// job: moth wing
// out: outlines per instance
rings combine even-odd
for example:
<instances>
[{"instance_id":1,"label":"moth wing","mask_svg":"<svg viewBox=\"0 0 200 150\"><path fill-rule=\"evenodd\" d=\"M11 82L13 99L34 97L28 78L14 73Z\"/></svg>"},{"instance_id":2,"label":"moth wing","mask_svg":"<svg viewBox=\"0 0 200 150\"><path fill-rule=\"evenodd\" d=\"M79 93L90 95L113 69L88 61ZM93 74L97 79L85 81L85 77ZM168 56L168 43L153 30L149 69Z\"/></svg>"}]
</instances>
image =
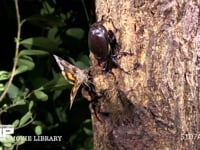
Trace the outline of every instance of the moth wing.
<instances>
[{"instance_id":1,"label":"moth wing","mask_svg":"<svg viewBox=\"0 0 200 150\"><path fill-rule=\"evenodd\" d=\"M74 66L58 56L54 55L53 55L59 67L62 72L62 74L67 81L71 84L75 84L74 83L76 79L76 75L75 77L76 71L77 69L77 71L81 70L79 68Z\"/></svg>"},{"instance_id":2,"label":"moth wing","mask_svg":"<svg viewBox=\"0 0 200 150\"><path fill-rule=\"evenodd\" d=\"M83 82L75 82L75 83L71 91L70 96L70 110L73 104L74 100L74 99L78 91L78 90L80 87L82 83Z\"/></svg>"},{"instance_id":3,"label":"moth wing","mask_svg":"<svg viewBox=\"0 0 200 150\"><path fill-rule=\"evenodd\" d=\"M74 85L71 91L70 96L70 110L71 108L78 90L83 82L87 77L85 71L82 70L77 67L74 66L69 63L63 59L55 55L53 55L58 65L61 70L63 75L67 81L70 81L68 82Z\"/></svg>"},{"instance_id":4,"label":"moth wing","mask_svg":"<svg viewBox=\"0 0 200 150\"><path fill-rule=\"evenodd\" d=\"M66 62L66 61L56 55L53 55L61 71L64 71L64 67L62 63L60 62Z\"/></svg>"}]
</instances>

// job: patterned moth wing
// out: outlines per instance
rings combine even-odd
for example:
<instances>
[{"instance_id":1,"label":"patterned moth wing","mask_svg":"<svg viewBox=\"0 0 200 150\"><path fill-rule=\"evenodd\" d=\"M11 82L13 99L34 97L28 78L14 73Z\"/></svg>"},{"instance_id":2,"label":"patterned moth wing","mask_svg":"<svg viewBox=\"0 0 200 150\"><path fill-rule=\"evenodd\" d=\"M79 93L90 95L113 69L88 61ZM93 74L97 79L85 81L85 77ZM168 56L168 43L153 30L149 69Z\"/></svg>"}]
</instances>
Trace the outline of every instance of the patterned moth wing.
<instances>
[{"instance_id":1,"label":"patterned moth wing","mask_svg":"<svg viewBox=\"0 0 200 150\"><path fill-rule=\"evenodd\" d=\"M80 88L81 84L87 84L88 80L88 71L86 70L79 69L79 68L69 63L63 59L55 55L53 55L58 65L62 72L62 74L67 81L71 84L73 85L73 87L70 94L70 109L71 109L73 102L79 88Z\"/></svg>"}]
</instances>

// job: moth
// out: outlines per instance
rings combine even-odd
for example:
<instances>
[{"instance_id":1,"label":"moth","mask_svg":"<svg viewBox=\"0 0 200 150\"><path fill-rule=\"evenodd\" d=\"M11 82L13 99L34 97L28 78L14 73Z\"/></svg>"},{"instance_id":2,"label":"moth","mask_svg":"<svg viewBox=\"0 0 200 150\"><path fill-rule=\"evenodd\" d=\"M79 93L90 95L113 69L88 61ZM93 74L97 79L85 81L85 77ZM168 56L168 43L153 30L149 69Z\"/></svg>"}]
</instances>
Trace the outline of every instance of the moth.
<instances>
[{"instance_id":1,"label":"moth","mask_svg":"<svg viewBox=\"0 0 200 150\"><path fill-rule=\"evenodd\" d=\"M54 55L53 55L59 67L62 72L62 74L67 81L71 84L73 85L73 87L70 94L70 110L73 104L74 100L74 99L78 91L78 90L82 84L83 84L87 85L88 79L88 70L86 69L80 69L77 67L69 63L63 59L58 56Z\"/></svg>"}]
</instances>

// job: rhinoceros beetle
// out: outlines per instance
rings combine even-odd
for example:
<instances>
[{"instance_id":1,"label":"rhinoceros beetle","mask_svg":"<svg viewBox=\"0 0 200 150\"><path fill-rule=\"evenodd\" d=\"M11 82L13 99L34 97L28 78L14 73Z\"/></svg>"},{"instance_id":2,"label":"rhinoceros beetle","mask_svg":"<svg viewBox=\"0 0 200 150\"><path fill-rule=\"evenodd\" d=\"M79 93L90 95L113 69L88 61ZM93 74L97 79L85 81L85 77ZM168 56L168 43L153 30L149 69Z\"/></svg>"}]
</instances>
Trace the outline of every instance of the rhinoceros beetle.
<instances>
[{"instance_id":1,"label":"rhinoceros beetle","mask_svg":"<svg viewBox=\"0 0 200 150\"><path fill-rule=\"evenodd\" d=\"M111 67L116 67L125 72L118 63L116 59L117 56L122 55L127 55L127 53L125 52L119 52L119 45L114 34L111 30L107 30L103 25L102 22L97 22L93 24L92 24L89 30L88 37L88 43L90 51L94 54L95 58L97 59L99 64L100 64L103 62L105 62L105 64L103 68L103 71L108 72L113 68Z\"/></svg>"}]
</instances>

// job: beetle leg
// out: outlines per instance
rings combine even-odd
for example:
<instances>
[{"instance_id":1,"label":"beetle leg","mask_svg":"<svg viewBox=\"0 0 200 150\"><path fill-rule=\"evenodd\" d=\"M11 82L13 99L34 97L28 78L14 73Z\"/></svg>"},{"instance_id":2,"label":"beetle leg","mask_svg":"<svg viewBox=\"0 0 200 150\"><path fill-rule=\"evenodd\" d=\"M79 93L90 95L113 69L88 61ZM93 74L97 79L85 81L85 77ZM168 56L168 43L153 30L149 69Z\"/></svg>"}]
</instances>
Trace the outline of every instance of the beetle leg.
<instances>
[{"instance_id":1,"label":"beetle leg","mask_svg":"<svg viewBox=\"0 0 200 150\"><path fill-rule=\"evenodd\" d=\"M116 58L116 56L112 55L111 58L112 63L118 68L124 72L128 74L130 74L122 68L119 64Z\"/></svg>"},{"instance_id":2,"label":"beetle leg","mask_svg":"<svg viewBox=\"0 0 200 150\"><path fill-rule=\"evenodd\" d=\"M117 53L113 55L113 57L117 57L120 56L118 57L130 55L132 56L134 54L127 52L117 52Z\"/></svg>"}]
</instances>

